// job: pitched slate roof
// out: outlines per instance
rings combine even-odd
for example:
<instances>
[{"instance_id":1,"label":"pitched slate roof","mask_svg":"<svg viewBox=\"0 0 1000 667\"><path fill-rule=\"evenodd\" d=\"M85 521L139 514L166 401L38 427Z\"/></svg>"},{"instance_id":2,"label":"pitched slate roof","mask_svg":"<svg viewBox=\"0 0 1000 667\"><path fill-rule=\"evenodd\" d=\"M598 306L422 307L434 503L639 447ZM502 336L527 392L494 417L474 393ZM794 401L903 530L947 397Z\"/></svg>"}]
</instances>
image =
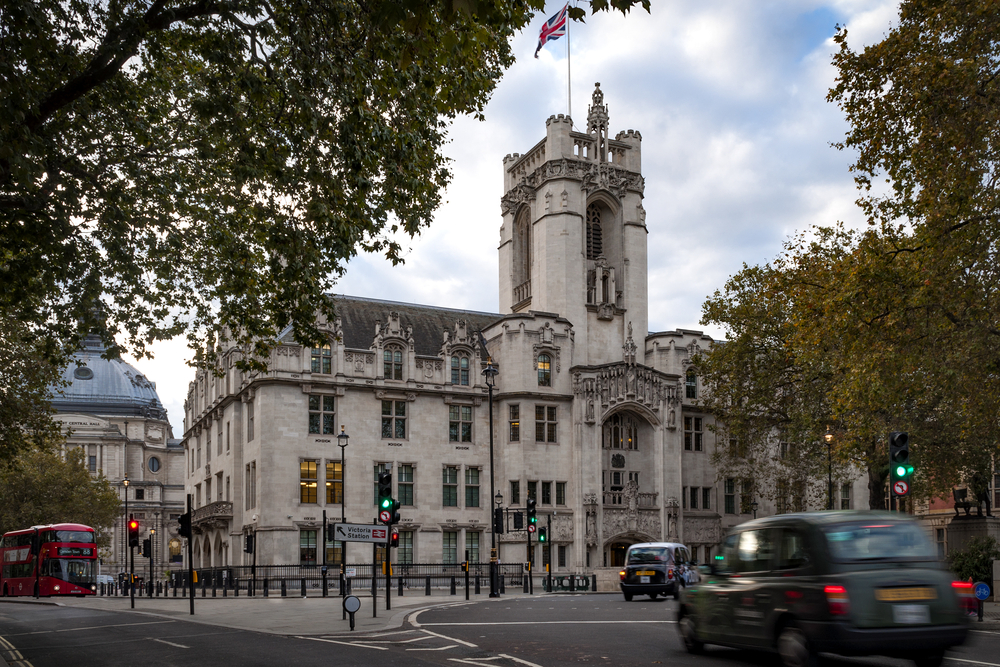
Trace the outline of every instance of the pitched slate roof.
<instances>
[{"instance_id":1,"label":"pitched slate roof","mask_svg":"<svg viewBox=\"0 0 1000 667\"><path fill-rule=\"evenodd\" d=\"M405 303L342 295L331 295L338 316L341 320L345 346L354 349L370 349L375 335L377 323L385 325L392 311L398 313L401 328L411 327L416 354L434 356L440 353L446 331L454 333L456 324L459 320L466 320L469 334L484 328L504 317L498 314Z\"/></svg>"}]
</instances>

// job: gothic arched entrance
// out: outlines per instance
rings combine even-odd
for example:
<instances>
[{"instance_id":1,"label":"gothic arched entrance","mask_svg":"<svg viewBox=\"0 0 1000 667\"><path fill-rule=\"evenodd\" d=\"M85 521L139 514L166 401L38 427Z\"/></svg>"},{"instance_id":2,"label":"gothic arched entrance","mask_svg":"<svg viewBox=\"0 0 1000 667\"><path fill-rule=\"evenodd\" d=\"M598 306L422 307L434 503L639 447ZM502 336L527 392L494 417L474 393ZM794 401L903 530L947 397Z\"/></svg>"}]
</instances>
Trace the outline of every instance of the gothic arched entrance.
<instances>
[{"instance_id":1,"label":"gothic arched entrance","mask_svg":"<svg viewBox=\"0 0 1000 667\"><path fill-rule=\"evenodd\" d=\"M616 568L623 566L625 561L625 555L628 548L634 544L655 541L654 538L648 535L636 533L626 533L612 538L607 541L604 548L604 566Z\"/></svg>"}]
</instances>

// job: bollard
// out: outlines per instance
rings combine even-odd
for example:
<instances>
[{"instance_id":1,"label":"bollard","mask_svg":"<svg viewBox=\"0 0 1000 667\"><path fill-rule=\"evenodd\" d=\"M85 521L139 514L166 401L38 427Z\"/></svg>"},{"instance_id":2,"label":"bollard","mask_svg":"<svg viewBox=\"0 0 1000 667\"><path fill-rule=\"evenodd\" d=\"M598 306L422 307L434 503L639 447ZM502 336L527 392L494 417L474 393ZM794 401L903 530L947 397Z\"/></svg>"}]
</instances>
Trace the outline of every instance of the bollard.
<instances>
[{"instance_id":1,"label":"bollard","mask_svg":"<svg viewBox=\"0 0 1000 667\"><path fill-rule=\"evenodd\" d=\"M505 575L501 574L500 577L500 593L503 594L505 593Z\"/></svg>"},{"instance_id":2,"label":"bollard","mask_svg":"<svg viewBox=\"0 0 1000 667\"><path fill-rule=\"evenodd\" d=\"M307 579L303 578L301 580L301 597L304 597L303 598L307 597L306 580Z\"/></svg>"},{"instance_id":3,"label":"bollard","mask_svg":"<svg viewBox=\"0 0 1000 667\"><path fill-rule=\"evenodd\" d=\"M477 575L475 578L475 594L478 595L481 593L481 588L480 577L477 573Z\"/></svg>"},{"instance_id":4,"label":"bollard","mask_svg":"<svg viewBox=\"0 0 1000 667\"><path fill-rule=\"evenodd\" d=\"M593 573L591 582L592 586L591 590L594 592L598 591L597 590L597 581L596 574L594 574Z\"/></svg>"},{"instance_id":5,"label":"bollard","mask_svg":"<svg viewBox=\"0 0 1000 667\"><path fill-rule=\"evenodd\" d=\"M450 583L450 594L452 595L456 595L456 579L453 574L451 578Z\"/></svg>"},{"instance_id":6,"label":"bollard","mask_svg":"<svg viewBox=\"0 0 1000 667\"><path fill-rule=\"evenodd\" d=\"M286 581L283 577L281 583L281 594L282 598L287 596Z\"/></svg>"},{"instance_id":7,"label":"bollard","mask_svg":"<svg viewBox=\"0 0 1000 667\"><path fill-rule=\"evenodd\" d=\"M217 586L215 578L213 576L212 591L212 596L213 598L217 597Z\"/></svg>"},{"instance_id":8,"label":"bollard","mask_svg":"<svg viewBox=\"0 0 1000 667\"><path fill-rule=\"evenodd\" d=\"M234 597L238 597L239 595L239 581L237 577L233 582L234 588Z\"/></svg>"},{"instance_id":9,"label":"bollard","mask_svg":"<svg viewBox=\"0 0 1000 667\"><path fill-rule=\"evenodd\" d=\"M201 582L202 584L201 591L201 595L204 599L207 595L207 580L203 576Z\"/></svg>"},{"instance_id":10,"label":"bollard","mask_svg":"<svg viewBox=\"0 0 1000 667\"><path fill-rule=\"evenodd\" d=\"M222 597L227 597L229 585L229 581L228 579L223 582L222 591Z\"/></svg>"},{"instance_id":11,"label":"bollard","mask_svg":"<svg viewBox=\"0 0 1000 667\"><path fill-rule=\"evenodd\" d=\"M526 594L529 592L529 584L528 575L526 574L522 576L523 589L523 593Z\"/></svg>"},{"instance_id":12,"label":"bollard","mask_svg":"<svg viewBox=\"0 0 1000 667\"><path fill-rule=\"evenodd\" d=\"M175 597L179 596L177 595L178 591L176 586L172 587L173 597L177 598Z\"/></svg>"},{"instance_id":13,"label":"bollard","mask_svg":"<svg viewBox=\"0 0 1000 667\"><path fill-rule=\"evenodd\" d=\"M431 595L431 580L430 576L427 576L425 582L425 593L426 597Z\"/></svg>"},{"instance_id":14,"label":"bollard","mask_svg":"<svg viewBox=\"0 0 1000 667\"><path fill-rule=\"evenodd\" d=\"M398 597L402 597L404 593L404 584L403 577L399 577L398 580Z\"/></svg>"},{"instance_id":15,"label":"bollard","mask_svg":"<svg viewBox=\"0 0 1000 667\"><path fill-rule=\"evenodd\" d=\"M267 577L266 576L263 580L263 596L265 597L269 597L269 581Z\"/></svg>"}]
</instances>

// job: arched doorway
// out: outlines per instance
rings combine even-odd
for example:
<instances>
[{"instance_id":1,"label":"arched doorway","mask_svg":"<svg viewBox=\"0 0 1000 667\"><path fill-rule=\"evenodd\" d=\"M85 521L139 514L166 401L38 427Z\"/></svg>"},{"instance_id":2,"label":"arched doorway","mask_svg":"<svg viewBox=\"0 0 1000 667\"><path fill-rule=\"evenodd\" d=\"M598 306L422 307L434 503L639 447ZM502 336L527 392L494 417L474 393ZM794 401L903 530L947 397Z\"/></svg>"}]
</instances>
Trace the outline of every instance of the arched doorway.
<instances>
[{"instance_id":1,"label":"arched doorway","mask_svg":"<svg viewBox=\"0 0 1000 667\"><path fill-rule=\"evenodd\" d=\"M625 555L628 548L634 544L655 541L653 537L639 533L627 533L610 538L604 548L604 566L607 567L617 568L623 566L625 562Z\"/></svg>"}]
</instances>

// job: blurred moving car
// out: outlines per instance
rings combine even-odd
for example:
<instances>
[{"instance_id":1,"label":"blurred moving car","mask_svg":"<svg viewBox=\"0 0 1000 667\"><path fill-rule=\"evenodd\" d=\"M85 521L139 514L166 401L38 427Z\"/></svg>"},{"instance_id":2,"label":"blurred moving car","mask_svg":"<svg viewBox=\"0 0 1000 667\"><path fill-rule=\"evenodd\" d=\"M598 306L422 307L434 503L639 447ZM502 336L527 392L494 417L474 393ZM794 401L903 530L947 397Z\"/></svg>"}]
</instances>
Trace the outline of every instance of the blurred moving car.
<instances>
[{"instance_id":1,"label":"blurred moving car","mask_svg":"<svg viewBox=\"0 0 1000 667\"><path fill-rule=\"evenodd\" d=\"M626 601L631 601L634 595L648 595L653 600L659 595L678 597L679 590L685 583L689 567L689 552L685 546L677 543L656 542L632 544L626 552L625 563L620 572L621 588Z\"/></svg>"},{"instance_id":2,"label":"blurred moving car","mask_svg":"<svg viewBox=\"0 0 1000 667\"><path fill-rule=\"evenodd\" d=\"M777 515L741 524L728 535L713 565L702 567L702 582L685 589L678 610L678 627L688 652L699 653L706 643L777 651L785 667L813 667L820 652L848 655L880 655L911 659L920 667L939 667L948 648L964 643L968 630L968 616L977 611L971 583L958 582L937 558L935 546L917 522L905 515L882 512L842 511Z\"/></svg>"}]
</instances>

